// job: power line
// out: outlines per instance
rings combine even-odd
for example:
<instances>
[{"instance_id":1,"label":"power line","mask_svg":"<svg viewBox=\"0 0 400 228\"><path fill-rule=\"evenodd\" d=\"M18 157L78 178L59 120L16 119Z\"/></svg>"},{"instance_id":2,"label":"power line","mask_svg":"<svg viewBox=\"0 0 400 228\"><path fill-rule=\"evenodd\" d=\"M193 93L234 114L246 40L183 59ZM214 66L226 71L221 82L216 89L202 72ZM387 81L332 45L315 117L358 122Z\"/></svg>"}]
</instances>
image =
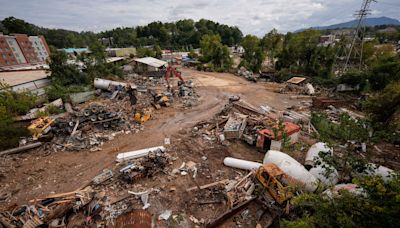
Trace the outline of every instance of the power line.
<instances>
[{"instance_id":1,"label":"power line","mask_svg":"<svg viewBox=\"0 0 400 228\"><path fill-rule=\"evenodd\" d=\"M360 11L356 11L357 24L352 40L349 52L347 53L346 62L344 67L344 71L348 71L347 70L350 64L350 59L354 54L354 59L360 58L359 59L359 66L361 69L362 63L362 57L364 42L365 30L365 26L364 22L365 18L369 13L370 15L370 9L369 9L372 2L378 2L375 0L363 0ZM355 49L355 45L356 46L360 45L359 51Z\"/></svg>"}]
</instances>

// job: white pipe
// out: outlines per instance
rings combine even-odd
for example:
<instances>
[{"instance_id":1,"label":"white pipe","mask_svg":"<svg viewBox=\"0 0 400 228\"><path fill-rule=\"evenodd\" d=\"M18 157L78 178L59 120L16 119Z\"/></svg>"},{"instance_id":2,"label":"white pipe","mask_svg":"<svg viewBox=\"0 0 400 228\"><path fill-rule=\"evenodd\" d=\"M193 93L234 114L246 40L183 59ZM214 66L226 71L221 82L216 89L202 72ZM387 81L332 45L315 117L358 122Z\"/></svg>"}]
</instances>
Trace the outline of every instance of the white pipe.
<instances>
[{"instance_id":1,"label":"white pipe","mask_svg":"<svg viewBox=\"0 0 400 228\"><path fill-rule=\"evenodd\" d=\"M94 81L94 87L98 89L107 90L111 87L109 86L117 86L119 85L125 87L129 85L127 83L115 81L103 79L97 78L95 78Z\"/></svg>"},{"instance_id":2,"label":"white pipe","mask_svg":"<svg viewBox=\"0 0 400 228\"><path fill-rule=\"evenodd\" d=\"M122 153L118 153L116 161L118 162L122 162L122 161L134 159L146 156L151 152L153 151L160 150L163 152L165 152L165 147L161 146L157 146L159 147L155 147L149 148L133 151Z\"/></svg>"},{"instance_id":3,"label":"white pipe","mask_svg":"<svg viewBox=\"0 0 400 228\"><path fill-rule=\"evenodd\" d=\"M224 165L235 168L247 170L255 170L259 168L259 167L263 165L260 163L244 160L234 158L230 157L226 157L224 160Z\"/></svg>"},{"instance_id":4,"label":"white pipe","mask_svg":"<svg viewBox=\"0 0 400 228\"><path fill-rule=\"evenodd\" d=\"M275 164L283 171L288 175L292 177L298 181L304 184L304 190L309 192L313 192L317 189L318 185L318 180L310 173L304 168L304 166L288 155L279 151L269 150L265 155L263 162L264 164L271 163Z\"/></svg>"}]
</instances>

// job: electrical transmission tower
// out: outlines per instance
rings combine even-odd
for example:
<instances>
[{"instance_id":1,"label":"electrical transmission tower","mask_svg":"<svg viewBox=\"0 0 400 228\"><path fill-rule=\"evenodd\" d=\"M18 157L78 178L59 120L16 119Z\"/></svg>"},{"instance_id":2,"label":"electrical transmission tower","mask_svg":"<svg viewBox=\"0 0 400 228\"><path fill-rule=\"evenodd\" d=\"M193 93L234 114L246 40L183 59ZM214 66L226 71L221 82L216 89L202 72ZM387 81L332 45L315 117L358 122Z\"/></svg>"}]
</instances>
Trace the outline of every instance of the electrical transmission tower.
<instances>
[{"instance_id":1,"label":"electrical transmission tower","mask_svg":"<svg viewBox=\"0 0 400 228\"><path fill-rule=\"evenodd\" d=\"M367 15L371 13L369 8L372 2L378 2L375 0L363 0L361 8L359 11L357 11L355 15L357 19L357 27L355 28L353 36L349 50L347 53L346 60L344 68L344 72L346 72L350 65L354 64L356 67L358 63L360 70L362 66L363 51L365 32L365 27L364 21Z\"/></svg>"}]
</instances>

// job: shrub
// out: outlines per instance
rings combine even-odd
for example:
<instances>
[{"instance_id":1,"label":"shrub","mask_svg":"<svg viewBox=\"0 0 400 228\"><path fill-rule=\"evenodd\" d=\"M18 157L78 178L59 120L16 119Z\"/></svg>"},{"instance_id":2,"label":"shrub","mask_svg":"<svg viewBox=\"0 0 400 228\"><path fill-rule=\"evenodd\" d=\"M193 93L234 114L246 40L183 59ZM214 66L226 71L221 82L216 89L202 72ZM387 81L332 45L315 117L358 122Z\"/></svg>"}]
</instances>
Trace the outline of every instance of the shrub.
<instances>
[{"instance_id":1,"label":"shrub","mask_svg":"<svg viewBox=\"0 0 400 228\"><path fill-rule=\"evenodd\" d=\"M29 132L26 128L18 126L13 123L13 116L8 112L6 107L2 105L0 105L0 150L3 150L11 148L18 146L20 137L24 137L29 136Z\"/></svg>"},{"instance_id":2,"label":"shrub","mask_svg":"<svg viewBox=\"0 0 400 228\"><path fill-rule=\"evenodd\" d=\"M339 79L339 82L353 86L360 85L360 89L361 88L366 84L367 77L367 75L365 72L357 70L351 70L342 75Z\"/></svg>"},{"instance_id":3,"label":"shrub","mask_svg":"<svg viewBox=\"0 0 400 228\"><path fill-rule=\"evenodd\" d=\"M65 86L59 84L53 83L54 84L50 86L45 89L46 94L49 100L55 100L59 98L63 99L63 101L65 101L69 100L68 95L72 93L82 92L85 91L85 87L77 85Z\"/></svg>"},{"instance_id":4,"label":"shrub","mask_svg":"<svg viewBox=\"0 0 400 228\"><path fill-rule=\"evenodd\" d=\"M37 96L28 92L22 92L18 93L14 91L12 91L10 87L8 85L0 83L0 106L5 107L8 113L12 115L20 115L24 114L36 105L36 102L38 98Z\"/></svg>"},{"instance_id":5,"label":"shrub","mask_svg":"<svg viewBox=\"0 0 400 228\"><path fill-rule=\"evenodd\" d=\"M375 124L379 123L384 124L389 124L397 130L400 130L400 120L399 116L400 112L400 80L386 86L384 90L370 97L364 102L363 107L368 114L371 119Z\"/></svg>"},{"instance_id":6,"label":"shrub","mask_svg":"<svg viewBox=\"0 0 400 228\"><path fill-rule=\"evenodd\" d=\"M349 115L345 113L341 114L339 120L339 124L332 123L331 121L327 119L326 115L323 113L317 113L313 112L311 116L311 122L318 131L320 139L325 142L333 143L337 141L344 143L350 140L366 141L368 138L368 131L366 121L362 120L353 120Z\"/></svg>"},{"instance_id":7,"label":"shrub","mask_svg":"<svg viewBox=\"0 0 400 228\"><path fill-rule=\"evenodd\" d=\"M308 193L296 197L291 201L297 208L297 217L283 222L284 227L397 227L400 221L400 189L400 176L397 172L389 181L384 182L381 177L367 177L353 181L365 190L366 196L352 194L343 190L339 196L328 197L322 194Z\"/></svg>"}]
</instances>

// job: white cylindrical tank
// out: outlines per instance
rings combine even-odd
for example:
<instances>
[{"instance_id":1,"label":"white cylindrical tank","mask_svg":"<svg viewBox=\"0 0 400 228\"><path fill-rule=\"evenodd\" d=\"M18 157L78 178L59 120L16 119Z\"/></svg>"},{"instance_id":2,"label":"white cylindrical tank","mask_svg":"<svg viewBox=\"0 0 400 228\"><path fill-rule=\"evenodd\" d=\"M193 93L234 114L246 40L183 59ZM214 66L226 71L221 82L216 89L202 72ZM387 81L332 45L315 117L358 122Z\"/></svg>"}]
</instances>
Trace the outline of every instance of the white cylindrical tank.
<instances>
[{"instance_id":1,"label":"white cylindrical tank","mask_svg":"<svg viewBox=\"0 0 400 228\"><path fill-rule=\"evenodd\" d=\"M371 170L367 170L367 175L380 176L381 176L384 181L388 181L391 177L391 172L392 174L393 170L384 166L380 166L373 163L370 163L368 164Z\"/></svg>"},{"instance_id":2,"label":"white cylindrical tank","mask_svg":"<svg viewBox=\"0 0 400 228\"><path fill-rule=\"evenodd\" d=\"M314 164L314 159L318 158L319 157L319 153L320 151L325 152L329 152L332 156L333 154L333 150L326 145L326 144L322 142L318 142L311 146L306 155L305 162L304 164L309 166L313 166Z\"/></svg>"},{"instance_id":3,"label":"white cylindrical tank","mask_svg":"<svg viewBox=\"0 0 400 228\"><path fill-rule=\"evenodd\" d=\"M283 171L288 175L300 182L304 184L304 190L309 192L313 192L317 189L318 185L318 180L311 173L306 170L304 166L288 155L279 151L269 150L265 155L263 162L264 164L269 163L273 163L279 167Z\"/></svg>"},{"instance_id":4,"label":"white cylindrical tank","mask_svg":"<svg viewBox=\"0 0 400 228\"><path fill-rule=\"evenodd\" d=\"M332 169L331 173L328 173L330 174L326 176L327 170L322 166L317 166L315 167L310 169L309 172L320 181L323 185L328 186L336 185L339 179L339 175L337 171L337 170L332 167L331 169Z\"/></svg>"},{"instance_id":5,"label":"white cylindrical tank","mask_svg":"<svg viewBox=\"0 0 400 228\"><path fill-rule=\"evenodd\" d=\"M94 81L94 87L98 89L108 90L110 86L116 86L120 85L125 87L125 86L129 85L127 83L114 81L99 78L95 78Z\"/></svg>"},{"instance_id":6,"label":"white cylindrical tank","mask_svg":"<svg viewBox=\"0 0 400 228\"><path fill-rule=\"evenodd\" d=\"M247 170L255 170L259 168L259 167L263 165L260 163L250 161L239 159L234 158L230 157L226 157L224 160L224 165L235 168Z\"/></svg>"}]
</instances>

